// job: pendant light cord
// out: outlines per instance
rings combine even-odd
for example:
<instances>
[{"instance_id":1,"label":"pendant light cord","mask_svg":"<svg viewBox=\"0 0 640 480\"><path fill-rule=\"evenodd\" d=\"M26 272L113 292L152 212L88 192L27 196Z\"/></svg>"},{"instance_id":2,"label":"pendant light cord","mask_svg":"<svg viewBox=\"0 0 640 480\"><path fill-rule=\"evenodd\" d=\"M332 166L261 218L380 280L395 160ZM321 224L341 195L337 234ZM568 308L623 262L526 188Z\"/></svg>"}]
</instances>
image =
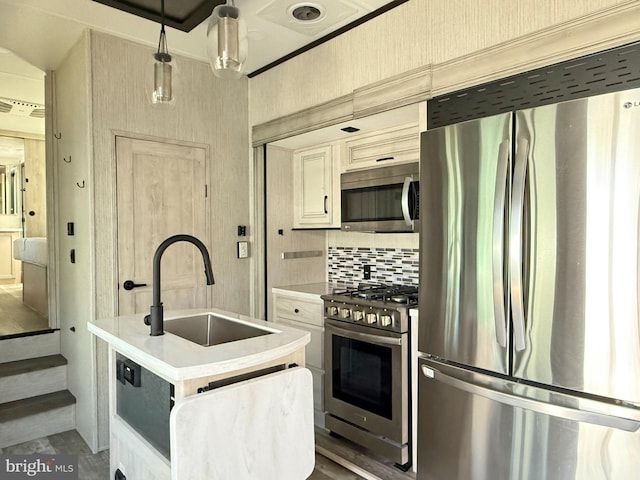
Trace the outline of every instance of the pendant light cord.
<instances>
[{"instance_id":1,"label":"pendant light cord","mask_svg":"<svg viewBox=\"0 0 640 480\"><path fill-rule=\"evenodd\" d=\"M157 52L155 58L160 61L171 62L171 57L168 52L165 29L165 17L164 0L161 0L161 29Z\"/></svg>"}]
</instances>

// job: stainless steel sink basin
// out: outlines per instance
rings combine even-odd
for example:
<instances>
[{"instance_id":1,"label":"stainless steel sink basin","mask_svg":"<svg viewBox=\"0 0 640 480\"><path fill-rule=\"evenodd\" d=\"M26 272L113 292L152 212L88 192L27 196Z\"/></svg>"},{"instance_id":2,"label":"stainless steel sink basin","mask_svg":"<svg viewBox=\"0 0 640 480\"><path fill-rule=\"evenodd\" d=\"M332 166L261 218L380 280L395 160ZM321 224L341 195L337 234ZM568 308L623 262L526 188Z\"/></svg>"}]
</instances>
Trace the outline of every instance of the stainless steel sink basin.
<instances>
[{"instance_id":1,"label":"stainless steel sink basin","mask_svg":"<svg viewBox=\"0 0 640 480\"><path fill-rule=\"evenodd\" d=\"M211 346L274 333L270 331L209 313L194 316L171 319L165 319L164 324L164 330L175 335L200 345L205 346Z\"/></svg>"}]
</instances>

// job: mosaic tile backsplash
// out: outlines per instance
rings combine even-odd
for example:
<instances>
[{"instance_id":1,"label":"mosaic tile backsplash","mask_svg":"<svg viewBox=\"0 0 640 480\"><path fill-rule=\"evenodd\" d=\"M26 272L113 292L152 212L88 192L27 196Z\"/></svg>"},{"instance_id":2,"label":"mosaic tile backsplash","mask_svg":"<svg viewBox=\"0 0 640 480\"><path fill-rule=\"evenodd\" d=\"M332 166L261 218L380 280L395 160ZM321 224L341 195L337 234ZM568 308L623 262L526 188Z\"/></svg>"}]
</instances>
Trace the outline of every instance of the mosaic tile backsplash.
<instances>
[{"instance_id":1,"label":"mosaic tile backsplash","mask_svg":"<svg viewBox=\"0 0 640 480\"><path fill-rule=\"evenodd\" d=\"M328 281L345 283L350 287L354 287L363 282L405 285L418 285L419 279L419 249L392 248L344 247L328 247ZM371 276L369 280L364 279L364 265L371 265Z\"/></svg>"}]
</instances>

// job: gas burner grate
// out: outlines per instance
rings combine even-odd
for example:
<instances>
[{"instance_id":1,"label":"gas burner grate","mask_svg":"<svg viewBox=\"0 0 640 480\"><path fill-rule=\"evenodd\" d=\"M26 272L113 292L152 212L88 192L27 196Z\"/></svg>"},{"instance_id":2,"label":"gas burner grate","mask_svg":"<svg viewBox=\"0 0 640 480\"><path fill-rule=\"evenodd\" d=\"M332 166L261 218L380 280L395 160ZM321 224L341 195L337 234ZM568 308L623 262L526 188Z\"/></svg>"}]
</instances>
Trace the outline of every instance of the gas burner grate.
<instances>
[{"instance_id":1,"label":"gas burner grate","mask_svg":"<svg viewBox=\"0 0 640 480\"><path fill-rule=\"evenodd\" d=\"M374 301L393 302L398 304L413 305L417 304L418 300L418 288L415 286L393 285L378 285L361 284L356 288L333 292L333 296L344 296L356 299L360 299L364 302L369 301Z\"/></svg>"}]
</instances>

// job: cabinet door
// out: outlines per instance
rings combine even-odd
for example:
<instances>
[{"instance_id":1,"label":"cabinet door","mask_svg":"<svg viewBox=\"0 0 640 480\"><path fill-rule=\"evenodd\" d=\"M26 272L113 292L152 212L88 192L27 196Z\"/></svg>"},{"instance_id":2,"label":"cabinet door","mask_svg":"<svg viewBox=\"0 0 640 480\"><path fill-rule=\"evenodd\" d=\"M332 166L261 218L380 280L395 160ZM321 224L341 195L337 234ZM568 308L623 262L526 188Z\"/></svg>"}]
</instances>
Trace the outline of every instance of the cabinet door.
<instances>
[{"instance_id":1,"label":"cabinet door","mask_svg":"<svg viewBox=\"0 0 640 480\"><path fill-rule=\"evenodd\" d=\"M409 124L390 128L352 138L344 143L343 160L342 166L344 171L379 167L394 164L414 162L419 160L419 124Z\"/></svg>"},{"instance_id":2,"label":"cabinet door","mask_svg":"<svg viewBox=\"0 0 640 480\"><path fill-rule=\"evenodd\" d=\"M334 188L340 185L334 185L333 163L332 146L328 145L311 149L302 150L294 152L294 165L293 169L294 175L294 228L325 228L334 226L335 216L333 211L334 205Z\"/></svg>"}]
</instances>

